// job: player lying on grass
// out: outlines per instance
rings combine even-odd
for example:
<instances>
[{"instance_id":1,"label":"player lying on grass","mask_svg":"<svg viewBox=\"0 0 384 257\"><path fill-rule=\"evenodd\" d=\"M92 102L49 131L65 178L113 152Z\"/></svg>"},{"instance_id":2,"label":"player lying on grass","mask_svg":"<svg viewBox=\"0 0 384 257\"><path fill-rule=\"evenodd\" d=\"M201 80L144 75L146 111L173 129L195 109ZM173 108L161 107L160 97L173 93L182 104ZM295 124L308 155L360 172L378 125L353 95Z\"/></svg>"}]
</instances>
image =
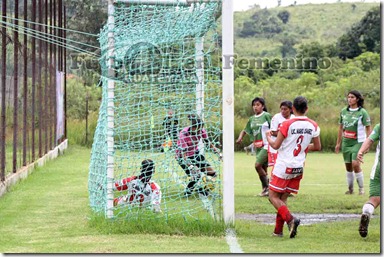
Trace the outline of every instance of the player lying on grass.
<instances>
[{"instance_id":1,"label":"player lying on grass","mask_svg":"<svg viewBox=\"0 0 384 257\"><path fill-rule=\"evenodd\" d=\"M161 193L160 186L156 183L151 180L152 177L155 172L155 166L154 162L150 159L142 160L140 175L128 177L114 183L116 191L126 191L126 195L118 197L114 199L114 206L126 204L133 206L135 205L140 206L150 206L154 212L161 212L160 203L161 205Z\"/></svg>"}]
</instances>

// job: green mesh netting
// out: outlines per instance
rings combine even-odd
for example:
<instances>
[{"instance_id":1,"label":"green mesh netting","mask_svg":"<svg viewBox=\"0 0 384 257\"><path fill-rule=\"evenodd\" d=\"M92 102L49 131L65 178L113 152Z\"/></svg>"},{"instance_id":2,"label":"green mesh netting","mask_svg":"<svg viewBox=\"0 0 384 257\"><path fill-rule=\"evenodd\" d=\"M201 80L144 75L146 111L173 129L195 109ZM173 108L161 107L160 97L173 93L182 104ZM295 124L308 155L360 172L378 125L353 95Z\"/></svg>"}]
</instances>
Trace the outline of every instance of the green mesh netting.
<instances>
[{"instance_id":1,"label":"green mesh netting","mask_svg":"<svg viewBox=\"0 0 384 257\"><path fill-rule=\"evenodd\" d=\"M199 150L216 173L216 177L203 175L198 168L199 160L192 160L189 177L179 164L176 157L178 136L183 128L191 126L193 118L201 118L210 142L219 150L221 138L221 69L218 63L219 52L216 15L219 11L220 2L196 3L189 6L175 5L171 6L116 3L114 15L115 77L109 77L107 64L108 38L108 26L104 27L100 34L102 78L103 92L99 116L92 149L88 186L91 208L97 212L107 212L107 202L115 200L118 204L113 206L113 216L131 219L139 217L143 218L163 215L167 218L178 216L185 218L202 219L209 217L221 217L222 208L221 189L221 163L217 154L208 145L200 143ZM161 188L160 213L151 196L152 192L140 192L140 184L128 184L129 189L120 191L114 185L112 198L108 199L108 182L122 186L126 178L140 175L141 162L146 159L152 159L155 165L155 172L151 179ZM107 109L108 101L107 88L109 80L114 80L114 98L109 100L114 101L114 151L108 152L107 146ZM197 181L192 192L187 198L185 194L186 187L191 180ZM107 165L113 165L114 178L107 178ZM107 158L110 153L114 158L113 164L107 164Z\"/></svg>"}]
</instances>

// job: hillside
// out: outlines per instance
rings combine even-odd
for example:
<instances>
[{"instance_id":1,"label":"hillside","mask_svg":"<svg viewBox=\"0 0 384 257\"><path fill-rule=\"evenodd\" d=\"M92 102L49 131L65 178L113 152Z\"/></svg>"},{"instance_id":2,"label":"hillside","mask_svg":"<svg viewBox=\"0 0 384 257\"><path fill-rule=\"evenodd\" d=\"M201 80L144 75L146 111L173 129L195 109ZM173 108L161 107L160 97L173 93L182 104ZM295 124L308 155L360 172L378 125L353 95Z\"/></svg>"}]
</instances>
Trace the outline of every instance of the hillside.
<instances>
[{"instance_id":1,"label":"hillside","mask_svg":"<svg viewBox=\"0 0 384 257\"><path fill-rule=\"evenodd\" d=\"M235 12L234 24L235 38L235 53L243 57L257 57L266 56L281 57L281 52L280 48L282 44L280 40L286 36L296 41L294 48L297 49L301 44L306 43L317 42L321 44L328 44L335 43L340 36L346 32L352 25L360 20L365 15L368 10L379 5L379 3L367 3L358 2L354 3L313 4L279 7L267 9L270 17L277 17L278 12L285 11L289 11L289 20L285 25L279 18L275 19L280 24L281 32L270 35L267 37L262 35L246 37L242 34L245 22L254 23L255 17L251 17L261 9L256 7L246 11L240 12Z\"/></svg>"}]
</instances>

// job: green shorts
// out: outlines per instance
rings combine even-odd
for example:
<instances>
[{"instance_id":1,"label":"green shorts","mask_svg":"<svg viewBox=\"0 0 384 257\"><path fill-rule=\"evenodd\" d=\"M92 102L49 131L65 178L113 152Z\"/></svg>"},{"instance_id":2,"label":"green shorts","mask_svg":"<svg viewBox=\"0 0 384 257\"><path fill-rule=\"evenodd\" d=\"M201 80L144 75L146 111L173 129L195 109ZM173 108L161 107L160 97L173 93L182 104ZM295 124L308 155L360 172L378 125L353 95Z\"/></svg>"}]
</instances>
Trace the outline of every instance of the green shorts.
<instances>
[{"instance_id":1,"label":"green shorts","mask_svg":"<svg viewBox=\"0 0 384 257\"><path fill-rule=\"evenodd\" d=\"M377 178L373 179L370 179L369 190L370 190L369 193L369 197L378 196L382 195L381 194L381 190L380 179L376 179Z\"/></svg>"},{"instance_id":2,"label":"green shorts","mask_svg":"<svg viewBox=\"0 0 384 257\"><path fill-rule=\"evenodd\" d=\"M268 165L268 154L266 149L262 148L256 148L256 163L262 164L264 166Z\"/></svg>"},{"instance_id":3,"label":"green shorts","mask_svg":"<svg viewBox=\"0 0 384 257\"><path fill-rule=\"evenodd\" d=\"M370 182L369 187L370 191L369 193L369 197L378 196L382 195L381 194L381 176L380 163L378 163L374 170L371 171L370 178Z\"/></svg>"},{"instance_id":4,"label":"green shorts","mask_svg":"<svg viewBox=\"0 0 384 257\"><path fill-rule=\"evenodd\" d=\"M363 143L356 143L355 145L351 146L344 146L344 143L342 146L342 151L345 164L346 163L352 163L353 160L356 160L357 156L357 154L362 144Z\"/></svg>"}]
</instances>

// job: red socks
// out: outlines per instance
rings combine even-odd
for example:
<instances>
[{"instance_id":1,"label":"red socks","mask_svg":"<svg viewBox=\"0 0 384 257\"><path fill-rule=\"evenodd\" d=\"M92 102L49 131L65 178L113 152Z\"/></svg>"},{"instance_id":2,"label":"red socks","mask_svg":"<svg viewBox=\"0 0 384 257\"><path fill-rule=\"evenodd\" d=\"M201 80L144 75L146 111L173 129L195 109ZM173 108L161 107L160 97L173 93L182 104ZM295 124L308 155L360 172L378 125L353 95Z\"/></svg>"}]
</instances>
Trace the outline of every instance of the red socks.
<instances>
[{"instance_id":1,"label":"red socks","mask_svg":"<svg viewBox=\"0 0 384 257\"><path fill-rule=\"evenodd\" d=\"M279 207L277 211L279 212L276 214L280 215L283 220L288 223L293 219L293 217L290 212L287 206L283 205L284 206Z\"/></svg>"},{"instance_id":2,"label":"red socks","mask_svg":"<svg viewBox=\"0 0 384 257\"><path fill-rule=\"evenodd\" d=\"M281 215L278 212L276 215L276 220L274 233L277 234L281 234L283 233L283 229L284 223L285 222Z\"/></svg>"}]
</instances>

